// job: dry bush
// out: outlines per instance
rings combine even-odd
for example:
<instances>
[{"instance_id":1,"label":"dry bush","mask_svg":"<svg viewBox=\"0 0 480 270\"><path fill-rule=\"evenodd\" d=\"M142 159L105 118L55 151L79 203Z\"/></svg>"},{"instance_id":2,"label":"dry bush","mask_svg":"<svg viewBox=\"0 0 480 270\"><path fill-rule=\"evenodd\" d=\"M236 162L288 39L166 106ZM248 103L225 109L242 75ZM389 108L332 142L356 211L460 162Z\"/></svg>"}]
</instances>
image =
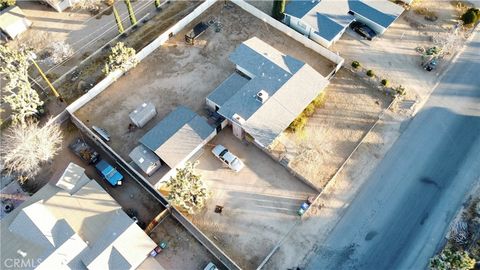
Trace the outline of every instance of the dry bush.
<instances>
[{"instance_id":1,"label":"dry bush","mask_svg":"<svg viewBox=\"0 0 480 270\"><path fill-rule=\"evenodd\" d=\"M8 131L3 134L0 151L2 164L8 173L13 173L18 174L21 182L34 177L41 170L41 165L52 160L61 148L63 137L60 127L56 124L45 125L44 127L39 127L38 123L29 121L24 125L19 125L11 127Z\"/></svg>"}]
</instances>

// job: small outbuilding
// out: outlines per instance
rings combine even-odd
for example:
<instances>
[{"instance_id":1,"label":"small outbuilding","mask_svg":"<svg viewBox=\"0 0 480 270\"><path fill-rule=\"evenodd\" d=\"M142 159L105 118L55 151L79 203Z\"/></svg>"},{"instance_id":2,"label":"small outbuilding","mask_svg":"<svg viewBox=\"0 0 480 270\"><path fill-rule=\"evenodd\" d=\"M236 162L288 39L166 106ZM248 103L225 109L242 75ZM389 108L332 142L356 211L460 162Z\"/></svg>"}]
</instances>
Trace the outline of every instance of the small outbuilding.
<instances>
[{"instance_id":1,"label":"small outbuilding","mask_svg":"<svg viewBox=\"0 0 480 270\"><path fill-rule=\"evenodd\" d=\"M29 20L28 20L22 10L17 6L12 6L5 9L0 12L0 30L4 36L10 39L14 39L22 33L26 31L33 23Z\"/></svg>"},{"instance_id":2,"label":"small outbuilding","mask_svg":"<svg viewBox=\"0 0 480 270\"><path fill-rule=\"evenodd\" d=\"M143 103L133 111L129 114L129 116L133 124L140 128L141 128L147 124L152 118L154 118L157 113L156 109L153 103L149 102L145 102L147 103Z\"/></svg>"},{"instance_id":3,"label":"small outbuilding","mask_svg":"<svg viewBox=\"0 0 480 270\"><path fill-rule=\"evenodd\" d=\"M209 125L206 119L186 107L179 106L162 120L154 127L149 131L140 139L140 143L153 152L166 164L172 169L182 165L191 158L209 141L216 135L216 129Z\"/></svg>"},{"instance_id":4,"label":"small outbuilding","mask_svg":"<svg viewBox=\"0 0 480 270\"><path fill-rule=\"evenodd\" d=\"M144 146L145 145L140 144L132 150L129 154L129 156L136 165L144 172L149 176L153 175L161 166L161 164L160 160L151 150Z\"/></svg>"}]
</instances>

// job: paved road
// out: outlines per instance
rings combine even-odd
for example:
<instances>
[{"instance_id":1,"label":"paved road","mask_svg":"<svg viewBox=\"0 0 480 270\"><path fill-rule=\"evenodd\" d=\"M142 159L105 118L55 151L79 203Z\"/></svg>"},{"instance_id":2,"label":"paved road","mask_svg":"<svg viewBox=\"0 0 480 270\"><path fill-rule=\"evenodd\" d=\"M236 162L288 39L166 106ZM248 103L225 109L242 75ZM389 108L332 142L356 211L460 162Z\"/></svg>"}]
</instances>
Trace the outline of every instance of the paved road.
<instances>
[{"instance_id":1,"label":"paved road","mask_svg":"<svg viewBox=\"0 0 480 270\"><path fill-rule=\"evenodd\" d=\"M444 235L450 221L461 204L472 185L480 180L480 76L478 72L480 61L480 34L477 33L457 60L443 78L424 107L411 122L363 187L325 241L319 245L318 251L309 262L307 269L421 269L426 267L429 258L433 255Z\"/></svg>"}]
</instances>

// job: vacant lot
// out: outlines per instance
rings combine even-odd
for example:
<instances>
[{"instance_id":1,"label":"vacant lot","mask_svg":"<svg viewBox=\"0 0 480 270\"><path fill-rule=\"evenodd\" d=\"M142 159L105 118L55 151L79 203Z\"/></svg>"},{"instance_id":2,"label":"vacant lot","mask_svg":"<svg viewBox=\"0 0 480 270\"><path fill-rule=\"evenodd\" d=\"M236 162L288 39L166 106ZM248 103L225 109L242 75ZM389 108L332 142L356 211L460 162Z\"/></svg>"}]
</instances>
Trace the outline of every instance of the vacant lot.
<instances>
[{"instance_id":1,"label":"vacant lot","mask_svg":"<svg viewBox=\"0 0 480 270\"><path fill-rule=\"evenodd\" d=\"M244 269L255 269L263 259L296 222L298 218L296 212L301 204L309 196L315 195L315 191L289 173L287 170L253 145L244 143L233 136L231 128L221 131L207 148L199 160L200 162L197 168L205 181L211 193L207 206L202 212L192 217L193 223ZM211 148L216 144L220 144L226 147L243 161L245 166L240 172L236 173L223 165L211 152ZM214 210L217 205L224 207L221 214L215 213Z\"/></svg>"},{"instance_id":2,"label":"vacant lot","mask_svg":"<svg viewBox=\"0 0 480 270\"><path fill-rule=\"evenodd\" d=\"M305 61L325 76L334 68L334 64L282 33L278 31L231 3L227 6L220 2L213 6L163 46L158 49L150 56L127 74L78 111L75 113L87 126L95 125L105 128L112 136L111 146L123 157L128 159L128 154L138 142L139 138L170 112L180 105L186 106L202 114L205 103L205 97L212 91L235 70L235 66L228 59L229 54L242 42L252 37L256 36L283 52ZM128 131L129 118L128 114L145 101L150 101L154 103L158 112L157 116L143 128L132 132ZM201 21L207 22L213 20L220 22L221 28L218 33L213 25L201 37L195 46L187 46L184 41L184 35L196 24Z\"/></svg>"},{"instance_id":3,"label":"vacant lot","mask_svg":"<svg viewBox=\"0 0 480 270\"><path fill-rule=\"evenodd\" d=\"M325 104L310 117L304 130L296 133L286 131L278 139L279 143L273 152L280 157L284 157L290 162L289 166L295 171L310 181L318 188L322 188L343 163L376 120L381 112L389 105L391 98L386 96L377 90L364 83L347 70L341 69L331 81L330 85L325 90Z\"/></svg>"}]
</instances>

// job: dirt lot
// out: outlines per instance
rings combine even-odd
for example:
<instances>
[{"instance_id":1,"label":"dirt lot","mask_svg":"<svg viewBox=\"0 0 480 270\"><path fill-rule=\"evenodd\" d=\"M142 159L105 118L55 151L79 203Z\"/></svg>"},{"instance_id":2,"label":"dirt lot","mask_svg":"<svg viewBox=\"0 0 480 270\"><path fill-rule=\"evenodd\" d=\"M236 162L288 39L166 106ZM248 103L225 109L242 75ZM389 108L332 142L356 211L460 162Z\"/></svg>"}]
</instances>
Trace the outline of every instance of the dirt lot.
<instances>
[{"instance_id":1,"label":"dirt lot","mask_svg":"<svg viewBox=\"0 0 480 270\"><path fill-rule=\"evenodd\" d=\"M180 224L173 218L169 216L162 221L152 232L150 235L153 240L157 243L164 241L168 246L163 252L154 258L166 269L203 269L209 262L213 262L217 266L221 265L211 253L204 247Z\"/></svg>"},{"instance_id":2,"label":"dirt lot","mask_svg":"<svg viewBox=\"0 0 480 270\"><path fill-rule=\"evenodd\" d=\"M207 206L203 211L192 217L193 223L237 263L244 269L255 269L271 250L298 220L297 211L301 203L309 196L315 195L315 191L296 178L279 164L255 146L242 142L233 136L231 129L227 128L218 134L199 159L198 171L206 183L211 193ZM235 154L244 162L245 166L238 174L223 165L211 152L211 148L217 144L222 144ZM224 206L223 212L219 214L214 212L216 205Z\"/></svg>"},{"instance_id":3,"label":"dirt lot","mask_svg":"<svg viewBox=\"0 0 480 270\"><path fill-rule=\"evenodd\" d=\"M431 37L437 38L451 36L453 32L452 27L456 24L456 20L463 10L451 3L456 1L416 1L414 5L409 11L405 11L402 15L382 36L371 42L363 40L355 33L348 29L343 36L331 49L340 53L346 60L346 65L350 65L353 60L359 61L365 68L374 70L377 75L388 80L392 83L404 85L408 94L405 99L420 103L428 97L442 72L446 70L453 53L459 50L460 46L464 41L463 32L459 31L459 38L452 44L457 44L439 63L438 68L430 73L421 68L421 54L416 51L417 47L429 48L435 45ZM435 22L429 21L424 18L426 11L431 12L439 17ZM418 109L418 106L410 109Z\"/></svg>"},{"instance_id":4,"label":"dirt lot","mask_svg":"<svg viewBox=\"0 0 480 270\"><path fill-rule=\"evenodd\" d=\"M386 96L377 90L364 83L348 70L341 69L331 81L330 85L325 90L325 102L324 106L316 110L313 116L309 118L307 125L303 131L295 133L286 131L278 139L279 144L275 149L278 155L287 157L290 167L313 183L319 188L322 188L350 154L361 139L377 119L380 113L388 106L392 99Z\"/></svg>"},{"instance_id":5,"label":"dirt lot","mask_svg":"<svg viewBox=\"0 0 480 270\"><path fill-rule=\"evenodd\" d=\"M228 61L228 55L243 41L255 35L285 53L307 62L325 76L334 68L334 64L280 32L275 30L233 4L224 7L223 2L219 2L209 9L182 32L168 42L127 74L82 108L75 113L87 126L95 125L105 128L112 136L111 146L123 157L128 159L128 154L142 136L160 120L179 105L184 105L202 114L205 104L205 97L234 71L234 64ZM154 103L158 112L157 116L143 128L132 132L128 132L129 119L128 114L144 101L150 101ZM184 34L200 21L207 21L212 18L217 19L223 26L220 32L216 33L212 27L204 34L195 46L187 46L184 42Z\"/></svg>"}]
</instances>

